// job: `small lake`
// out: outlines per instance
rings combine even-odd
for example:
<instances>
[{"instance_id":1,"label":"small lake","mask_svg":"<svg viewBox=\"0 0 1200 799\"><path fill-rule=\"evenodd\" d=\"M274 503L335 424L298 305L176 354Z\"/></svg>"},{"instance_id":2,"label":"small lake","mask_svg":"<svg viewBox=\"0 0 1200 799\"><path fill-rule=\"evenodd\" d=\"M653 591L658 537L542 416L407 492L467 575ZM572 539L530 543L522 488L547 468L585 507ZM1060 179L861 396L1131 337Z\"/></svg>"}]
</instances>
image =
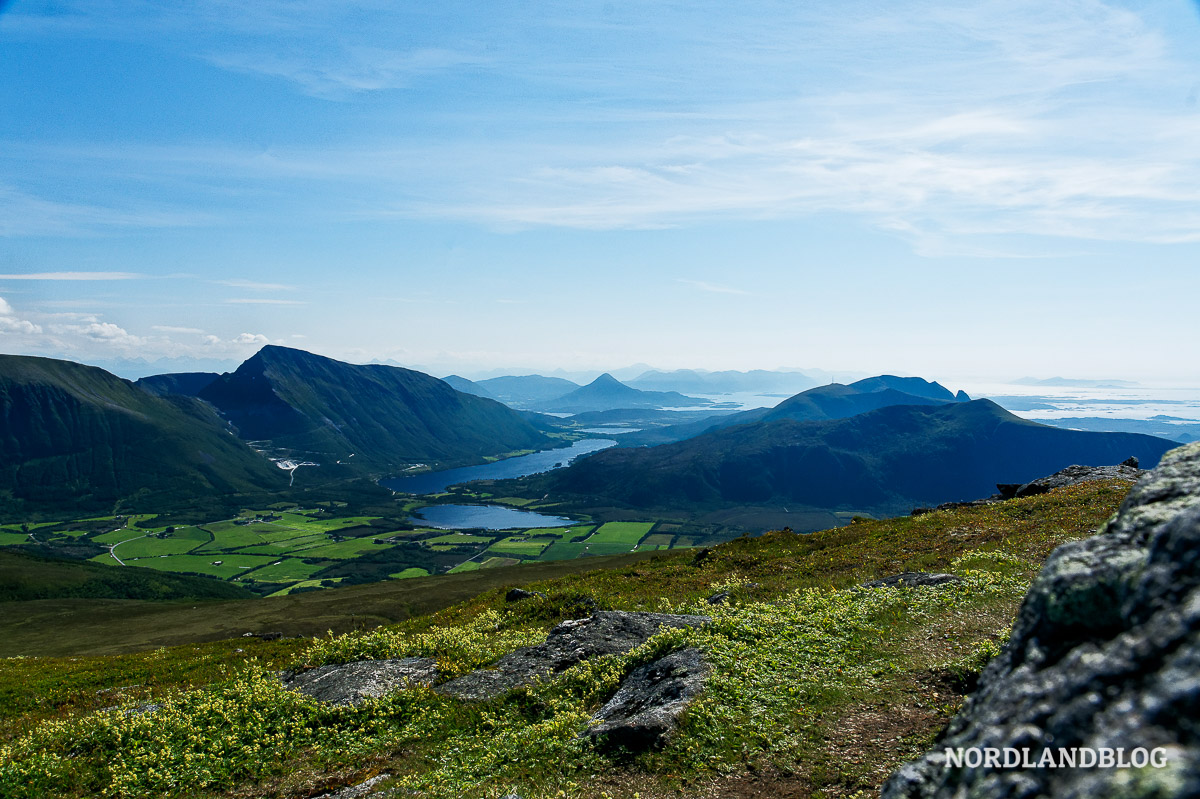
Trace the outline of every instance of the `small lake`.
<instances>
[{"instance_id":1,"label":"small lake","mask_svg":"<svg viewBox=\"0 0 1200 799\"><path fill-rule=\"evenodd\" d=\"M419 509L415 515L429 526L442 529L477 529L500 530L522 528L538 528L565 527L575 523L570 519L494 505L434 505Z\"/></svg>"},{"instance_id":2,"label":"small lake","mask_svg":"<svg viewBox=\"0 0 1200 799\"><path fill-rule=\"evenodd\" d=\"M578 458L616 445L617 441L602 439L586 439L574 443L570 447L547 450L486 464L424 473L405 477L391 477L380 481L380 485L395 491L416 494L430 494L441 493L449 486L474 480L515 478L549 471L559 466L564 466Z\"/></svg>"}]
</instances>

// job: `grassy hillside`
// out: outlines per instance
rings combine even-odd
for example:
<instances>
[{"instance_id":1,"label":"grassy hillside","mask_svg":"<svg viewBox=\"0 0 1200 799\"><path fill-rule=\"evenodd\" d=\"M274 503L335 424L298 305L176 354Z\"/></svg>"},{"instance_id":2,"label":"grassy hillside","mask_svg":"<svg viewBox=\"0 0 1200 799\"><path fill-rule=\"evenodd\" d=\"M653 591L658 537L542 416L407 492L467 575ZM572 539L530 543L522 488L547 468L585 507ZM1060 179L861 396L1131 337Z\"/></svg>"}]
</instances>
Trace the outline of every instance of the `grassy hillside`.
<instances>
[{"instance_id":1,"label":"grassy hillside","mask_svg":"<svg viewBox=\"0 0 1200 799\"><path fill-rule=\"evenodd\" d=\"M209 599L251 599L254 595L242 587L230 583L183 575L174 575L140 569L116 569L92 563L73 560L51 559L8 549L0 549L0 604L17 601L56 599L111 599L134 600Z\"/></svg>"},{"instance_id":2,"label":"grassy hillside","mask_svg":"<svg viewBox=\"0 0 1200 799\"><path fill-rule=\"evenodd\" d=\"M546 598L506 604L503 584L488 587L472 599L390 626L329 638L199 644L111 657L6 660L0 663L0 792L7 796L223 796L306 797L385 772L403 790L430 797L500 797L515 789L524 797L809 796L868 796L892 768L926 747L959 704L963 691L1005 634L1025 588L1045 556L1057 543L1091 534L1118 505L1128 485L1112 482L1088 484L1006 503L854 525L810 535L777 532L696 551L660 554L617 567L539 580L528 567L506 575L546 594ZM354 709L324 707L281 689L272 672L289 665L420 654L435 657L446 674L462 673L543 636L553 623L588 612L579 597L592 597L601 608L711 613L715 623L701 629L662 633L631 653L581 664L548 682L471 705L421 689L405 690ZM664 749L642 753L599 749L576 733L635 665L684 645L700 646L712 666L707 688ZM919 589L861 589L862 580L918 569L956 572L962 583ZM323 592L323 601L346 597L345 609L360 606L372 586ZM718 590L730 592L730 604L713 606L704 599ZM152 713L122 711L149 700L159 704Z\"/></svg>"},{"instance_id":3,"label":"grassy hillside","mask_svg":"<svg viewBox=\"0 0 1200 799\"><path fill-rule=\"evenodd\" d=\"M188 397L156 397L103 370L67 361L21 356L0 356L0 520L14 519L50 507L60 514L94 510L113 512L114 508L169 507L184 498L195 500L207 497L236 502L237 495L277 490L287 485L286 475L234 437L211 409Z\"/></svg>"}]
</instances>

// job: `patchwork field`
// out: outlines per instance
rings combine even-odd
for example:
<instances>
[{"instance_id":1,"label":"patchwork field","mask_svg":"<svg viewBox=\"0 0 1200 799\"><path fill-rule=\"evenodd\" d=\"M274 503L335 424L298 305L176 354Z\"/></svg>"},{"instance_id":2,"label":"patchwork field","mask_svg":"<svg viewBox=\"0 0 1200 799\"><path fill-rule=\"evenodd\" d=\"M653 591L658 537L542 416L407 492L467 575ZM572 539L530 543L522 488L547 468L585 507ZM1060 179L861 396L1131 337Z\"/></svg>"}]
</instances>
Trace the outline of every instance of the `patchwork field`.
<instances>
[{"instance_id":1,"label":"patchwork field","mask_svg":"<svg viewBox=\"0 0 1200 799\"><path fill-rule=\"evenodd\" d=\"M328 507L306 508L278 507L242 511L237 517L217 520L185 520L193 523L156 526L154 515L99 517L63 522L0 527L0 546L63 546L64 553L116 568L140 568L172 573L204 575L242 585L262 595L279 596L290 591L321 589L342 580L356 582L417 577L536 562L560 561L692 545L702 537L676 536L674 523L665 531L654 521L589 523L553 528L453 531L413 526L404 512L392 517L359 515L337 516L338 509Z\"/></svg>"}]
</instances>

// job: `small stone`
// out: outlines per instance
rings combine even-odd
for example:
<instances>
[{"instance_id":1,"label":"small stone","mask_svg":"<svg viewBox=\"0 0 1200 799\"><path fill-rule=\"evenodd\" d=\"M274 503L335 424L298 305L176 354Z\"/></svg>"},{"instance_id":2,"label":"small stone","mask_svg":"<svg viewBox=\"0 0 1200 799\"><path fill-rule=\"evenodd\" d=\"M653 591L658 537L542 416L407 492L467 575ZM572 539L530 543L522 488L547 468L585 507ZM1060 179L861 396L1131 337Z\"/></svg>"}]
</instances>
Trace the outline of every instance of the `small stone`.
<instances>
[{"instance_id":1,"label":"small stone","mask_svg":"<svg viewBox=\"0 0 1200 799\"><path fill-rule=\"evenodd\" d=\"M952 574L921 572L908 572L900 574L866 582L861 585L865 588L896 587L906 587L910 588L941 585L949 583L959 583L963 582L962 578Z\"/></svg>"}]
</instances>

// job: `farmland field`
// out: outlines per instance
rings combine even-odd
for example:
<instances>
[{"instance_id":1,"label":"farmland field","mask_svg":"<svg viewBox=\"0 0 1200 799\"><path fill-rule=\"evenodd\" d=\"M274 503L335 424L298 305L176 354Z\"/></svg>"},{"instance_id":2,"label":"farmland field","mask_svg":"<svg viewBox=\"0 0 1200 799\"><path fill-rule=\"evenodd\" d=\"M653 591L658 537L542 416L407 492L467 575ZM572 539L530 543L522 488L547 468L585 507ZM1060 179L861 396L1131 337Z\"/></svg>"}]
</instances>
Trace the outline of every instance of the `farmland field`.
<instances>
[{"instance_id":1,"label":"farmland field","mask_svg":"<svg viewBox=\"0 0 1200 799\"><path fill-rule=\"evenodd\" d=\"M330 509L275 506L268 509L243 509L237 517L212 520L186 518L182 524L155 526L155 516L108 517L30 524L33 540L19 523L0 526L0 546L30 545L76 547L74 557L84 557L112 568L147 568L161 571L198 574L236 582L262 594L276 595L289 589L314 590L342 579L401 579L542 561L555 561L689 545L700 537L678 537L655 526L655 522L582 523L560 527L466 533L414 525L399 509L395 517L357 515L334 518ZM514 498L503 497L511 505L523 504Z\"/></svg>"}]
</instances>

